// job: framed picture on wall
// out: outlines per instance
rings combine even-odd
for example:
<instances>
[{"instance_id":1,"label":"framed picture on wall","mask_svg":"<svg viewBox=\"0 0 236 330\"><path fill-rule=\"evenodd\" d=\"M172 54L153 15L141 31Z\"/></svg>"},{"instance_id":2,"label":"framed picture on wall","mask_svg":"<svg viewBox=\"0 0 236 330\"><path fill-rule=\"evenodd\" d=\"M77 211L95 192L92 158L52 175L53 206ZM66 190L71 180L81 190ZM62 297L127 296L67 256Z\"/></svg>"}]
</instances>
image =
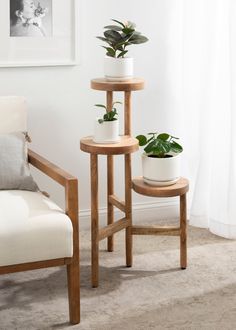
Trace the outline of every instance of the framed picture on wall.
<instances>
[{"instance_id":1,"label":"framed picture on wall","mask_svg":"<svg viewBox=\"0 0 236 330\"><path fill-rule=\"evenodd\" d=\"M35 66L77 65L78 55L77 30L78 10L77 0L1 0L0 20L1 24L0 35L1 46L0 47L0 67Z\"/></svg>"}]
</instances>

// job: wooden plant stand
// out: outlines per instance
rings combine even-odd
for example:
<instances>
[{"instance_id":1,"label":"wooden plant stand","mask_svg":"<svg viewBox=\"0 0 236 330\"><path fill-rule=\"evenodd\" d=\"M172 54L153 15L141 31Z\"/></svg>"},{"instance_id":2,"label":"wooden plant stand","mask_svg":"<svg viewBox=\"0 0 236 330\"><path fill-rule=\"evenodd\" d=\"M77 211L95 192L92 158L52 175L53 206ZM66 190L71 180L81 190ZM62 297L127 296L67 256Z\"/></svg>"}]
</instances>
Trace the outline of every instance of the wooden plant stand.
<instances>
[{"instance_id":1,"label":"wooden plant stand","mask_svg":"<svg viewBox=\"0 0 236 330\"><path fill-rule=\"evenodd\" d=\"M92 287L98 287L99 281L99 241L108 238L107 248L110 253L114 250L114 244L113 235L121 230L126 229L126 264L128 267L132 266L132 188L131 165L131 153L138 151L138 141L131 137L131 92L144 89L144 81L141 79L132 79L127 82L110 82L102 78L100 79L95 79L91 81L91 88L96 90L105 91L108 111L112 111L113 96L113 92L124 92L124 135L119 143L113 144L98 144L93 142L92 137L82 138L80 144L81 150L90 154L91 176L91 232L92 254ZM98 199L98 155L107 155L107 226L103 228L99 228ZM124 154L125 170L125 201L121 200L114 194L114 155L120 155ZM125 214L124 218L114 222L114 206L121 210Z\"/></svg>"},{"instance_id":2,"label":"wooden plant stand","mask_svg":"<svg viewBox=\"0 0 236 330\"><path fill-rule=\"evenodd\" d=\"M171 197L180 196L180 227L174 226L132 226L132 235L155 235L176 236L180 236L180 267L185 270L187 266L187 214L186 195L189 189L189 184L188 180L184 178L180 178L178 182L172 185L165 187L157 187L148 185L144 182L142 177L138 177L133 179L132 187L135 192L146 196L155 197Z\"/></svg>"}]
</instances>

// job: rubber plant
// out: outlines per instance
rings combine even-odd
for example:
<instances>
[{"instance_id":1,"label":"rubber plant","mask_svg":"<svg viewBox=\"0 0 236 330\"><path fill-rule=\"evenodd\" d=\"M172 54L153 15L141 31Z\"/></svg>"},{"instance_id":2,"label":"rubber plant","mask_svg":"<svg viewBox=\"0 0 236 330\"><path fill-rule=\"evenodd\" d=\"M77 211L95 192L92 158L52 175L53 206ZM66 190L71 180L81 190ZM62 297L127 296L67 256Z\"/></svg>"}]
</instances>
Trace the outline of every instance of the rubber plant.
<instances>
[{"instance_id":1,"label":"rubber plant","mask_svg":"<svg viewBox=\"0 0 236 330\"><path fill-rule=\"evenodd\" d=\"M105 30L103 36L97 36L98 39L106 43L108 46L103 46L106 50L106 55L110 57L118 58L122 58L126 55L128 51L127 47L137 44L141 44L147 42L148 38L142 35L140 32L136 31L136 27L135 23L128 21L123 23L115 19L111 20L115 23L104 27Z\"/></svg>"}]
</instances>

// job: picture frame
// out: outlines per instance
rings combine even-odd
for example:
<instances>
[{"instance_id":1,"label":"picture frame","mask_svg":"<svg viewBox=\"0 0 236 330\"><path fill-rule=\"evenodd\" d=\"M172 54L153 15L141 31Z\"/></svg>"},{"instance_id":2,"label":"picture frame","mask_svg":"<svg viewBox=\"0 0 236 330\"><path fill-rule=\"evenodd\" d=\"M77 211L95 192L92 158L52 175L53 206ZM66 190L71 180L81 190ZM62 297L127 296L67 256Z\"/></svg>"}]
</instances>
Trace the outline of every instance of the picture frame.
<instances>
[{"instance_id":1,"label":"picture frame","mask_svg":"<svg viewBox=\"0 0 236 330\"><path fill-rule=\"evenodd\" d=\"M2 9L0 12L0 19L1 23L0 36L1 43L0 52L0 67L23 67L46 66L64 66L68 65L72 66L78 64L78 0L2 0Z\"/></svg>"}]
</instances>

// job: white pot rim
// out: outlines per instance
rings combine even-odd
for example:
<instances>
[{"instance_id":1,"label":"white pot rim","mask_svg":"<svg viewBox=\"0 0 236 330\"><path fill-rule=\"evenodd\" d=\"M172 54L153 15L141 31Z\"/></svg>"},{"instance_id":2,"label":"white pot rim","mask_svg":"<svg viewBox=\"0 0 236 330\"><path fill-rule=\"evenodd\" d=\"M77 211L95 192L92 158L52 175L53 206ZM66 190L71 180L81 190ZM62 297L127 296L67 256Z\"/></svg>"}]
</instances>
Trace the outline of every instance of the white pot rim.
<instances>
[{"instance_id":1,"label":"white pot rim","mask_svg":"<svg viewBox=\"0 0 236 330\"><path fill-rule=\"evenodd\" d=\"M173 157L164 158L152 157L150 157L144 152L142 155L142 157L154 160L167 161L171 159L176 158L181 156L182 152L181 153L171 154L169 154Z\"/></svg>"},{"instance_id":2,"label":"white pot rim","mask_svg":"<svg viewBox=\"0 0 236 330\"><path fill-rule=\"evenodd\" d=\"M99 117L98 117L94 120L97 122L99 123L97 124L107 124L105 125L110 124L116 122L120 121L119 120L119 118L116 119L112 121L104 121L101 123L98 122L99 119L103 119Z\"/></svg>"},{"instance_id":3,"label":"white pot rim","mask_svg":"<svg viewBox=\"0 0 236 330\"><path fill-rule=\"evenodd\" d=\"M129 60L133 60L133 57L128 56L117 58L115 57L105 56L106 59L109 59L119 61Z\"/></svg>"}]
</instances>

